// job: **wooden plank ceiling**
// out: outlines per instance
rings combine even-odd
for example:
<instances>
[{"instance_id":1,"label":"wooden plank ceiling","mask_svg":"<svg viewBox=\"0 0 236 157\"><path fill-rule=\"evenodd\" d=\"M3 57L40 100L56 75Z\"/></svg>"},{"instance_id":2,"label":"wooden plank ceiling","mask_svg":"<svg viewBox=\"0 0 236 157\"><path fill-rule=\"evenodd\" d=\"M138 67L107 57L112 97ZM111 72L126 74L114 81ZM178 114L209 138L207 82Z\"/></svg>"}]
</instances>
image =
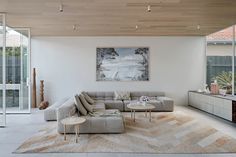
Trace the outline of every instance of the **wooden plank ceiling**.
<instances>
[{"instance_id":1,"label":"wooden plank ceiling","mask_svg":"<svg viewBox=\"0 0 236 157\"><path fill-rule=\"evenodd\" d=\"M30 27L33 36L196 36L207 35L232 25L236 23L236 0L0 0L0 12L5 12L7 15L7 25L14 27ZM63 6L63 12L58 11L61 3ZM151 12L146 11L149 4L151 7Z\"/></svg>"}]
</instances>

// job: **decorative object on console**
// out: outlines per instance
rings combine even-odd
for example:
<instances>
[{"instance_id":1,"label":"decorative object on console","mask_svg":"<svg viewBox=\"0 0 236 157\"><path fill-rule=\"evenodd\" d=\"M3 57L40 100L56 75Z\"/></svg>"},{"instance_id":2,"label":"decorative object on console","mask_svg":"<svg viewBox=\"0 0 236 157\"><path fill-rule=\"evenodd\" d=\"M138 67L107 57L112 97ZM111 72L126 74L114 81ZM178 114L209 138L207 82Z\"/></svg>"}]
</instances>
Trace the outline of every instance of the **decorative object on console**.
<instances>
[{"instance_id":1,"label":"decorative object on console","mask_svg":"<svg viewBox=\"0 0 236 157\"><path fill-rule=\"evenodd\" d=\"M228 89L219 89L219 94L223 96L226 96L227 90Z\"/></svg>"},{"instance_id":2,"label":"decorative object on console","mask_svg":"<svg viewBox=\"0 0 236 157\"><path fill-rule=\"evenodd\" d=\"M219 87L217 83L217 80L214 80L214 83L211 83L211 93L214 94L219 94Z\"/></svg>"},{"instance_id":3,"label":"decorative object on console","mask_svg":"<svg viewBox=\"0 0 236 157\"><path fill-rule=\"evenodd\" d=\"M210 94L211 93L209 89L209 87L207 87L206 92L208 94Z\"/></svg>"},{"instance_id":4,"label":"decorative object on console","mask_svg":"<svg viewBox=\"0 0 236 157\"><path fill-rule=\"evenodd\" d=\"M115 98L113 99L118 100L122 100L122 101L126 100L130 100L130 92L124 91L115 91L114 94Z\"/></svg>"},{"instance_id":5,"label":"decorative object on console","mask_svg":"<svg viewBox=\"0 0 236 157\"><path fill-rule=\"evenodd\" d=\"M96 57L96 80L99 81L149 81L149 48L147 47L140 47L134 48L136 47L124 48L117 48L111 47L109 48L97 48Z\"/></svg>"},{"instance_id":6,"label":"decorative object on console","mask_svg":"<svg viewBox=\"0 0 236 157\"><path fill-rule=\"evenodd\" d=\"M224 89L228 90L227 91L226 94L232 94L232 72L227 72L223 71L216 76L211 79L213 80L217 80L217 84L219 85L219 88Z\"/></svg>"},{"instance_id":7,"label":"decorative object on console","mask_svg":"<svg viewBox=\"0 0 236 157\"><path fill-rule=\"evenodd\" d=\"M33 68L33 83L32 87L33 85L32 90L32 108L36 108L37 106L37 102L36 98L37 100L36 95L36 70L37 69Z\"/></svg>"},{"instance_id":8,"label":"decorative object on console","mask_svg":"<svg viewBox=\"0 0 236 157\"><path fill-rule=\"evenodd\" d=\"M200 89L198 89L197 92L201 93L204 92Z\"/></svg>"},{"instance_id":9,"label":"decorative object on console","mask_svg":"<svg viewBox=\"0 0 236 157\"><path fill-rule=\"evenodd\" d=\"M44 80L40 80L40 103L44 101Z\"/></svg>"},{"instance_id":10,"label":"decorative object on console","mask_svg":"<svg viewBox=\"0 0 236 157\"><path fill-rule=\"evenodd\" d=\"M47 108L49 106L49 102L47 101L42 101L39 105L39 110L43 110Z\"/></svg>"},{"instance_id":11,"label":"decorative object on console","mask_svg":"<svg viewBox=\"0 0 236 157\"><path fill-rule=\"evenodd\" d=\"M204 88L203 92L209 94L211 93L209 89L208 84L205 84L205 88Z\"/></svg>"}]
</instances>

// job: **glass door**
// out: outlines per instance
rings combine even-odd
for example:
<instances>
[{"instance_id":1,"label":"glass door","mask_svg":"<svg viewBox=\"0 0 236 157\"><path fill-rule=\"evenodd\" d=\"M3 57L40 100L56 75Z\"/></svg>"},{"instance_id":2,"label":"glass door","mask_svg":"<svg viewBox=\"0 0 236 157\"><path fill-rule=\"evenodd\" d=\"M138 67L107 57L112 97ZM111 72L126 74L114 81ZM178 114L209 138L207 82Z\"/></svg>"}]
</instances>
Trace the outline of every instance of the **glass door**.
<instances>
[{"instance_id":1,"label":"glass door","mask_svg":"<svg viewBox=\"0 0 236 157\"><path fill-rule=\"evenodd\" d=\"M5 15L4 14L0 14L0 126L5 126L6 124L6 112L5 95L6 95L5 88L5 53L6 35L5 19Z\"/></svg>"},{"instance_id":2,"label":"glass door","mask_svg":"<svg viewBox=\"0 0 236 157\"><path fill-rule=\"evenodd\" d=\"M17 28L12 28L6 27L6 112L9 113L29 113L30 111L30 97L29 72L30 66L29 62L30 42L30 33L29 29Z\"/></svg>"}]
</instances>

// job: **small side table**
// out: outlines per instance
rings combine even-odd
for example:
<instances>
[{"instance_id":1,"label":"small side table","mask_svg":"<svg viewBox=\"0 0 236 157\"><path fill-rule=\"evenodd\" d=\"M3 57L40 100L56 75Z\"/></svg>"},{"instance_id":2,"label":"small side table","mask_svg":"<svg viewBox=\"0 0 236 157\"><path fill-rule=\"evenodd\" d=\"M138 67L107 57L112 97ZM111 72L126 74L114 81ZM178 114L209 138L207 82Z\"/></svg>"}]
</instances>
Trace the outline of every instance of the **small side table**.
<instances>
[{"instance_id":1,"label":"small side table","mask_svg":"<svg viewBox=\"0 0 236 157\"><path fill-rule=\"evenodd\" d=\"M71 125L73 125L75 130L76 135L74 136L76 136L75 139L76 143L78 143L79 129L79 125L85 122L86 120L85 118L79 117L70 117L66 118L62 120L61 121L61 122L64 126L64 140L66 140L66 126Z\"/></svg>"}]
</instances>

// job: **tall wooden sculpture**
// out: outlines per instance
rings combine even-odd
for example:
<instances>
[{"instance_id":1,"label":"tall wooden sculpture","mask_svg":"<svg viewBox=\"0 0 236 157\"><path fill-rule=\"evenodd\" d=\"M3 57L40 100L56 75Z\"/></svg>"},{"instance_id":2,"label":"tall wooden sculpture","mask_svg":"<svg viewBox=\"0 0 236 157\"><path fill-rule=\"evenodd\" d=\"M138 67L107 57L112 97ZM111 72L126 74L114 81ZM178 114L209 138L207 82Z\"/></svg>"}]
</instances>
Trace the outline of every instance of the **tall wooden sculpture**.
<instances>
[{"instance_id":1,"label":"tall wooden sculpture","mask_svg":"<svg viewBox=\"0 0 236 157\"><path fill-rule=\"evenodd\" d=\"M40 80L40 103L44 101L44 80Z\"/></svg>"},{"instance_id":2,"label":"tall wooden sculpture","mask_svg":"<svg viewBox=\"0 0 236 157\"><path fill-rule=\"evenodd\" d=\"M37 100L36 95L36 71L34 67L33 69L33 83L32 96L32 108L36 108L37 106L37 101L36 98Z\"/></svg>"},{"instance_id":3,"label":"tall wooden sculpture","mask_svg":"<svg viewBox=\"0 0 236 157\"><path fill-rule=\"evenodd\" d=\"M46 109L49 105L49 102L48 101L44 101L44 80L40 80L40 103L38 107L40 110Z\"/></svg>"}]
</instances>

